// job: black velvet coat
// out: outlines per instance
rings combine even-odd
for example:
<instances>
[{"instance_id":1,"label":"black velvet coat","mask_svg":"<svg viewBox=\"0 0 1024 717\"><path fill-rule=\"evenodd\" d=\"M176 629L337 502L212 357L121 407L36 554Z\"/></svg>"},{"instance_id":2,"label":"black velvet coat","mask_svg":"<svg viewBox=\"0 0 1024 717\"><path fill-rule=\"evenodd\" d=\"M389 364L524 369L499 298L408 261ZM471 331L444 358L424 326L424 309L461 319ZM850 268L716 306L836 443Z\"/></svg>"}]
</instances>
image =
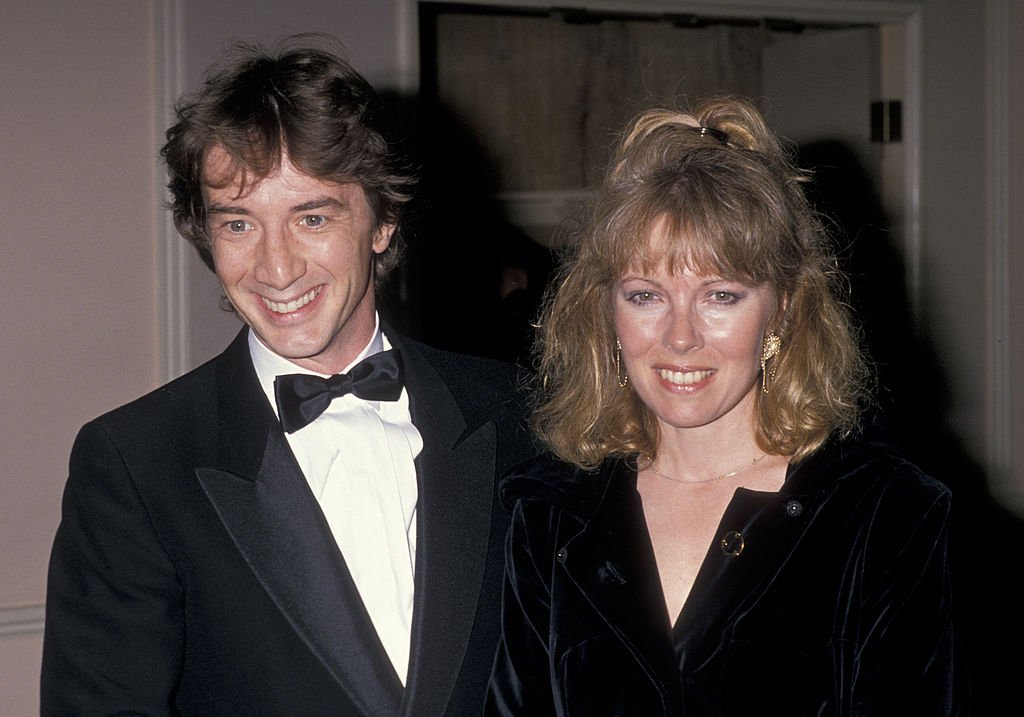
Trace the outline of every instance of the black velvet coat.
<instances>
[{"instance_id":1,"label":"black velvet coat","mask_svg":"<svg viewBox=\"0 0 1024 717\"><path fill-rule=\"evenodd\" d=\"M623 460L610 460L591 474L545 459L531 462L507 477L503 491L515 508L508 543L502 643L498 652L487 708L488 715L631 716L688 715L692 717L772 715L947 715L955 712L950 591L946 554L950 496L948 490L876 442L828 446L790 470L779 493L736 490L674 629L669 623L633 469Z\"/></svg>"}]
</instances>

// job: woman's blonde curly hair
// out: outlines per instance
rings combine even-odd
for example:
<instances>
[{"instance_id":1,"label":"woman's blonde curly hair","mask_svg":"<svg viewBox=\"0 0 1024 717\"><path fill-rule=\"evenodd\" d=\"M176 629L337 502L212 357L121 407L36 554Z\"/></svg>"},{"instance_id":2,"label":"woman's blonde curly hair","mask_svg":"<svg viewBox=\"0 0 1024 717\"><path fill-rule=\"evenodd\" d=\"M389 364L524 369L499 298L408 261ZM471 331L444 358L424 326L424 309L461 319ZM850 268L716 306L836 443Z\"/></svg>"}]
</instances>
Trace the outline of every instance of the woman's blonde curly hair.
<instances>
[{"instance_id":1,"label":"woman's blonde curly hair","mask_svg":"<svg viewBox=\"0 0 1024 717\"><path fill-rule=\"evenodd\" d=\"M857 428L870 376L843 297L847 285L831 253L828 239L801 186L807 177L792 161L757 109L745 99L723 97L701 102L693 112L657 108L640 114L626 128L604 180L588 206L565 262L549 289L540 318L537 337L538 392L533 422L537 434L560 458L589 469L610 455L656 456L660 436L655 417L630 387L619 386L611 301L612 284L629 269L668 263L670 272L688 268L696 272L774 288L781 305L769 325L781 338L781 352L771 360L769 391L756 394L755 438L763 451L800 459L816 451L832 434L847 435Z\"/></svg>"}]
</instances>

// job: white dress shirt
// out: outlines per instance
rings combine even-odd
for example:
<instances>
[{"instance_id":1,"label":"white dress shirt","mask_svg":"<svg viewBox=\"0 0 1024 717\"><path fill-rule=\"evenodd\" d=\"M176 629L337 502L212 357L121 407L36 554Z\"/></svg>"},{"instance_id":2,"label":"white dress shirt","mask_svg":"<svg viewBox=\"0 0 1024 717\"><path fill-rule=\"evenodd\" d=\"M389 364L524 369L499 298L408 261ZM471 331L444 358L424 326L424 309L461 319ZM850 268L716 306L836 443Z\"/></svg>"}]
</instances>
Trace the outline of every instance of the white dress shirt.
<instances>
[{"instance_id":1,"label":"white dress shirt","mask_svg":"<svg viewBox=\"0 0 1024 717\"><path fill-rule=\"evenodd\" d=\"M285 436L324 514L382 644L404 685L408 668L413 603L416 538L415 522L418 490L414 460L422 449L422 438L410 419L408 392L403 388L399 401L364 401L350 394L333 400L327 410L309 425ZM302 368L270 351L250 330L249 349L258 378L276 415L277 411L273 383L277 375L295 373L322 375ZM345 371L365 357L391 348L379 327L379 318L371 341Z\"/></svg>"}]
</instances>

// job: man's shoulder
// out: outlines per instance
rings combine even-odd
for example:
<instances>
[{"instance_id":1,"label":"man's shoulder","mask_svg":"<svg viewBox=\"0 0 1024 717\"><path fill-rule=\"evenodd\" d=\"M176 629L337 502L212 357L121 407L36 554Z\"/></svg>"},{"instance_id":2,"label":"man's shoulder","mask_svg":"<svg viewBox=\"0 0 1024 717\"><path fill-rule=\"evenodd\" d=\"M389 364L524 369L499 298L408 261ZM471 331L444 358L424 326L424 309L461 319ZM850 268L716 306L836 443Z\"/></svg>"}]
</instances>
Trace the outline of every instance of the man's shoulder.
<instances>
[{"instance_id":1,"label":"man's shoulder","mask_svg":"<svg viewBox=\"0 0 1024 717\"><path fill-rule=\"evenodd\" d=\"M160 426L176 421L195 421L205 413L213 410L217 398L216 383L217 367L222 359L218 356L178 377L135 399L113 409L93 419L90 423L105 426L112 430L145 430L148 426L155 430L161 430Z\"/></svg>"}]
</instances>

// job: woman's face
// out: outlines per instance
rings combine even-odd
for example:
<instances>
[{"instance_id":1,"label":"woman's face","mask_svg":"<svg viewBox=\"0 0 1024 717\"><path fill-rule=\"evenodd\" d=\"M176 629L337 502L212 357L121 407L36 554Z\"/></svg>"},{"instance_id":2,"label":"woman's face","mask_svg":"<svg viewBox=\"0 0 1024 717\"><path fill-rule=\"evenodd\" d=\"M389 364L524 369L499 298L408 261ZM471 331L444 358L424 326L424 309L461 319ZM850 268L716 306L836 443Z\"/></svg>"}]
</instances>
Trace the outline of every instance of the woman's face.
<instances>
[{"instance_id":1,"label":"woman's face","mask_svg":"<svg viewBox=\"0 0 1024 717\"><path fill-rule=\"evenodd\" d=\"M687 269L673 275L664 265L653 271L635 270L627 272L613 285L613 316L625 369L636 393L659 420L663 432L672 429L691 429L712 426L726 430L751 430L755 395L760 388L759 374L764 334L779 302L775 291L767 285L751 286L717 276L698 275Z\"/></svg>"}]
</instances>

